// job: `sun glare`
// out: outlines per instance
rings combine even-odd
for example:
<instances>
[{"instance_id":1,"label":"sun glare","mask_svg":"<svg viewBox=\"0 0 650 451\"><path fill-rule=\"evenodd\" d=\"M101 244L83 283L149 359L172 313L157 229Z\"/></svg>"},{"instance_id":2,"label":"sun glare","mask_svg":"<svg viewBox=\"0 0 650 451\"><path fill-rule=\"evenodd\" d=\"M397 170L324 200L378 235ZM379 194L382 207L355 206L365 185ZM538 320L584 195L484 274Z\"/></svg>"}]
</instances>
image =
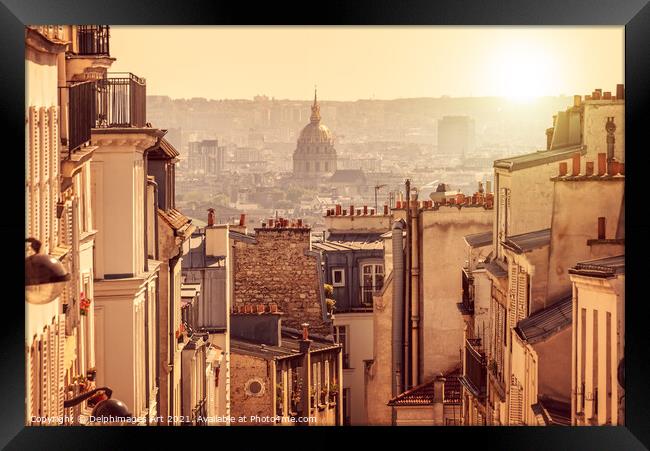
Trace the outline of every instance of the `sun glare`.
<instances>
[{"instance_id":1,"label":"sun glare","mask_svg":"<svg viewBox=\"0 0 650 451\"><path fill-rule=\"evenodd\" d=\"M554 61L551 54L540 46L524 42L517 42L503 47L497 50L494 58L492 58L494 72L496 76L496 86L499 86L501 95L517 103L526 103L538 97L548 95L558 95L552 92L552 81ZM560 75L555 73L556 77Z\"/></svg>"}]
</instances>

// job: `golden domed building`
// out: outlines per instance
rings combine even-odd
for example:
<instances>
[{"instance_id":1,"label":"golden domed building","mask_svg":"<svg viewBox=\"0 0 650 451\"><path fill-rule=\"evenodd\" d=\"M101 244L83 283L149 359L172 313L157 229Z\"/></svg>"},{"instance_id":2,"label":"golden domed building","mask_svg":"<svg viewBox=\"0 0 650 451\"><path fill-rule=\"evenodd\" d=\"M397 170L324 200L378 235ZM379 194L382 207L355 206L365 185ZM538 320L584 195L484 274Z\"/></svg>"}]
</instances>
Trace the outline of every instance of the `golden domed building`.
<instances>
[{"instance_id":1,"label":"golden domed building","mask_svg":"<svg viewBox=\"0 0 650 451\"><path fill-rule=\"evenodd\" d=\"M330 175L336 171L336 152L334 148L332 134L328 127L321 123L320 108L317 99L317 95L315 90L314 102L311 108L312 111L309 124L304 127L299 136L296 149L293 155L293 175L300 178L316 178Z\"/></svg>"}]
</instances>

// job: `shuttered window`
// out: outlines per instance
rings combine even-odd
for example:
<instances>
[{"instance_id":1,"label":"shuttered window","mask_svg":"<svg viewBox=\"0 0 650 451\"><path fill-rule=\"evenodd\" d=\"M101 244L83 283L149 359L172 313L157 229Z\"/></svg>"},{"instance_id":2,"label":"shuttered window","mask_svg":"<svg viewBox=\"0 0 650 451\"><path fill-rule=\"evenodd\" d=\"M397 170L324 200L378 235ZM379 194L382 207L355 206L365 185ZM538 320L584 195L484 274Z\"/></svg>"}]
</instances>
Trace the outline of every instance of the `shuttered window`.
<instances>
[{"instance_id":1,"label":"shuttered window","mask_svg":"<svg viewBox=\"0 0 650 451\"><path fill-rule=\"evenodd\" d=\"M518 268L520 269L517 280L517 322L527 317L528 301L528 274L525 273L522 268Z\"/></svg>"},{"instance_id":2,"label":"shuttered window","mask_svg":"<svg viewBox=\"0 0 650 451\"><path fill-rule=\"evenodd\" d=\"M51 170L50 135L50 128L49 115L45 107L40 107L39 112L40 144L40 162L41 176L40 180L41 190L41 208L40 217L41 221L40 228L41 239L45 253L51 252L50 201Z\"/></svg>"},{"instance_id":3,"label":"shuttered window","mask_svg":"<svg viewBox=\"0 0 650 451\"><path fill-rule=\"evenodd\" d=\"M29 235L37 238L40 236L40 192L39 188L40 180L40 139L39 116L38 110L34 107L29 107L29 158L30 174L29 174L31 190L30 196L31 200L29 207Z\"/></svg>"},{"instance_id":4,"label":"shuttered window","mask_svg":"<svg viewBox=\"0 0 650 451\"><path fill-rule=\"evenodd\" d=\"M523 399L522 388L519 382L513 374L511 377L510 397L509 420L509 425L519 425L523 424Z\"/></svg>"}]
</instances>

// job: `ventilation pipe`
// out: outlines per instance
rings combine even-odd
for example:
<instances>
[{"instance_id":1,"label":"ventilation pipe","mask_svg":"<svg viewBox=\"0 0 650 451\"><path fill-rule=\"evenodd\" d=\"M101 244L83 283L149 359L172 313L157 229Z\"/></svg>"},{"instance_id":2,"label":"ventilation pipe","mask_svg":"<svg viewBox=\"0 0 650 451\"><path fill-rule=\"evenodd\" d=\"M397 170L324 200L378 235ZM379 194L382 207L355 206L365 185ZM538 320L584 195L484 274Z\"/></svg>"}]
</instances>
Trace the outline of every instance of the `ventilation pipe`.
<instances>
[{"instance_id":1,"label":"ventilation pipe","mask_svg":"<svg viewBox=\"0 0 650 451\"><path fill-rule=\"evenodd\" d=\"M403 386L402 381L403 373L402 369L403 365L402 358L403 348L403 323L404 313L403 309L404 303L404 257L403 232L405 225L403 220L399 220L394 223L392 227L393 278L392 313L392 383L391 385L393 398L400 394ZM396 418L395 408L393 406L392 415L393 424L395 424Z\"/></svg>"}]
</instances>

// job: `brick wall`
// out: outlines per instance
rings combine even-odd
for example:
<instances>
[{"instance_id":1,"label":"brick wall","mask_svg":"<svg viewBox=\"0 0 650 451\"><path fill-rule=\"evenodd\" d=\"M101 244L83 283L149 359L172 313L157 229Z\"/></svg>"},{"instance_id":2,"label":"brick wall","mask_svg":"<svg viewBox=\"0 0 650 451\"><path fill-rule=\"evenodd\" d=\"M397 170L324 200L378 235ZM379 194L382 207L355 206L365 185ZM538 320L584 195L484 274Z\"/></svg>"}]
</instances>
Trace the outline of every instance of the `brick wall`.
<instances>
[{"instance_id":1,"label":"brick wall","mask_svg":"<svg viewBox=\"0 0 650 451\"><path fill-rule=\"evenodd\" d=\"M323 304L321 300L321 285L316 257L304 253L310 249L310 228L264 228L256 229L256 243L235 242L234 261L234 285L233 310L248 304L263 304L276 303L279 311L283 312L282 325L300 329L300 324L306 322L310 324L310 331L326 335L331 334L331 324L323 320Z\"/></svg>"}]
</instances>

